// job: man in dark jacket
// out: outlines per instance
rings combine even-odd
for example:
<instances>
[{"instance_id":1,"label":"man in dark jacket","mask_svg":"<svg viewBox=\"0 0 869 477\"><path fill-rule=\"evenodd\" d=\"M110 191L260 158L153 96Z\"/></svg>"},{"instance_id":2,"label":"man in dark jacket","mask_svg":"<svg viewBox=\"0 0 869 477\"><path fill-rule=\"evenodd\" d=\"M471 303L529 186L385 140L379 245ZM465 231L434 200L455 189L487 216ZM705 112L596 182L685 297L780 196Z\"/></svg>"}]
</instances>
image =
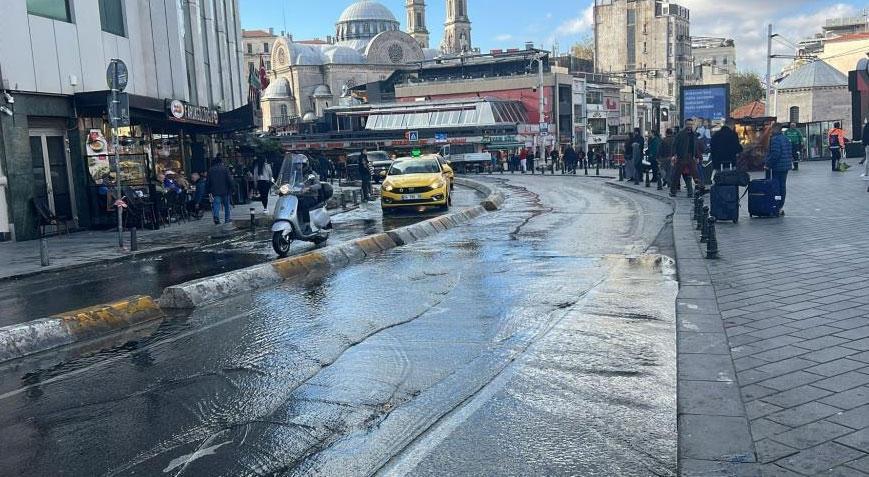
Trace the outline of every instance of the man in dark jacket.
<instances>
[{"instance_id":1,"label":"man in dark jacket","mask_svg":"<svg viewBox=\"0 0 869 477\"><path fill-rule=\"evenodd\" d=\"M869 158L869 121L865 121L862 131L861 139L864 149L864 159L860 162L864 166L864 170L861 176L864 181L869 179Z\"/></svg>"},{"instance_id":2,"label":"man in dark jacket","mask_svg":"<svg viewBox=\"0 0 869 477\"><path fill-rule=\"evenodd\" d=\"M671 180L673 166L672 162L673 156L673 144L674 138L672 128L667 128L665 132L665 136L661 141L658 153L658 162L662 179L662 185L669 187Z\"/></svg>"},{"instance_id":3,"label":"man in dark jacket","mask_svg":"<svg viewBox=\"0 0 869 477\"><path fill-rule=\"evenodd\" d=\"M662 185L660 175L658 157L662 142L659 131L653 130L650 138L649 139L647 151L646 155L652 172L652 179L657 185L658 190L662 190ZM647 181L646 185L648 188L649 184Z\"/></svg>"},{"instance_id":4,"label":"man in dark jacket","mask_svg":"<svg viewBox=\"0 0 869 477\"><path fill-rule=\"evenodd\" d=\"M571 145L567 145L564 150L563 157L565 164L565 168L567 173L571 173L575 174L578 162L578 156L575 150Z\"/></svg>"},{"instance_id":5,"label":"man in dark jacket","mask_svg":"<svg viewBox=\"0 0 869 477\"><path fill-rule=\"evenodd\" d=\"M732 130L733 120L728 120L723 127L712 136L710 149L711 149L710 157L714 171L722 170L725 165L729 167L735 165L737 156L744 150L736 133Z\"/></svg>"},{"instance_id":6,"label":"man in dark jacket","mask_svg":"<svg viewBox=\"0 0 869 477\"><path fill-rule=\"evenodd\" d=\"M765 161L765 167L770 173L771 179L777 182L780 196L779 204L780 214L784 216L783 208L786 196L786 182L788 173L792 166L792 148L791 143L782 132L782 124L777 123L772 126L772 133L768 152Z\"/></svg>"},{"instance_id":7,"label":"man in dark jacket","mask_svg":"<svg viewBox=\"0 0 869 477\"><path fill-rule=\"evenodd\" d=\"M207 189L208 193L212 200L212 205L213 219L215 224L220 224L219 213L222 206L224 210L224 223L229 223L231 214L231 196L233 188L233 180L229 171L224 165L221 157L218 154L214 159L213 164L208 171Z\"/></svg>"},{"instance_id":8,"label":"man in dark jacket","mask_svg":"<svg viewBox=\"0 0 869 477\"><path fill-rule=\"evenodd\" d=\"M367 149L363 149L360 154L358 162L359 172L359 176L361 180L362 198L363 202L368 202L371 197L371 170L367 155Z\"/></svg>"},{"instance_id":9,"label":"man in dark jacket","mask_svg":"<svg viewBox=\"0 0 869 477\"><path fill-rule=\"evenodd\" d=\"M693 130L693 121L689 119L685 123L685 127L675 136L673 144L673 153L675 157L675 162L672 171L670 186L670 196L676 197L676 189L682 176L684 175L689 198L693 195L692 185L688 178L691 178L699 191L704 191L705 187L699 176L697 158L702 156L702 151L699 147L697 137Z\"/></svg>"},{"instance_id":10,"label":"man in dark jacket","mask_svg":"<svg viewBox=\"0 0 869 477\"><path fill-rule=\"evenodd\" d=\"M638 185L643 176L643 167L642 163L643 151L645 145L645 141L639 128L635 128L630 143L631 150L630 151L631 159L633 166L633 175L632 179L635 185Z\"/></svg>"}]
</instances>

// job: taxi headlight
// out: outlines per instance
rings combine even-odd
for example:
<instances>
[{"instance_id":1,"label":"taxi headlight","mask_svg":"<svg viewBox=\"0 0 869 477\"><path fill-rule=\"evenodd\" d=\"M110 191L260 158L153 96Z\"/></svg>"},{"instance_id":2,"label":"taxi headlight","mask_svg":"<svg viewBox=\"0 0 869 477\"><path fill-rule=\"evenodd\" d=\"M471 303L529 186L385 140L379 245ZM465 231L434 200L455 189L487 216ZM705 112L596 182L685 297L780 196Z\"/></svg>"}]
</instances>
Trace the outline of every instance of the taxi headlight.
<instances>
[{"instance_id":1,"label":"taxi headlight","mask_svg":"<svg viewBox=\"0 0 869 477\"><path fill-rule=\"evenodd\" d=\"M391 192L393 189L394 188L392 184L388 183L383 183L381 187L382 187L382 189L388 192Z\"/></svg>"},{"instance_id":2,"label":"taxi headlight","mask_svg":"<svg viewBox=\"0 0 869 477\"><path fill-rule=\"evenodd\" d=\"M290 192L290 188L288 184L284 184L279 188L278 193L279 195L284 196L289 194Z\"/></svg>"},{"instance_id":3,"label":"taxi headlight","mask_svg":"<svg viewBox=\"0 0 869 477\"><path fill-rule=\"evenodd\" d=\"M430 185L430 189L435 190L442 188L445 184L442 180L438 180Z\"/></svg>"}]
</instances>

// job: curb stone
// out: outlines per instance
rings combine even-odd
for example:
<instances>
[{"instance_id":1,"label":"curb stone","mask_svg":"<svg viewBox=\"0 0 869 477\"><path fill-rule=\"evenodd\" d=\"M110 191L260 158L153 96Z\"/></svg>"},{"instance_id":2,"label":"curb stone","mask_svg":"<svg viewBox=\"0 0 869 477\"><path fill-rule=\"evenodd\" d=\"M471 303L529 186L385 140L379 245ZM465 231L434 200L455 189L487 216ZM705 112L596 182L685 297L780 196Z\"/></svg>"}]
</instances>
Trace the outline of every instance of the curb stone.
<instances>
[{"instance_id":1,"label":"curb stone","mask_svg":"<svg viewBox=\"0 0 869 477\"><path fill-rule=\"evenodd\" d=\"M162 318L164 314L159 306L150 296L134 296L110 303L72 311L24 323L0 328L0 362L18 358L77 342L95 338L113 331Z\"/></svg>"},{"instance_id":2,"label":"curb stone","mask_svg":"<svg viewBox=\"0 0 869 477\"><path fill-rule=\"evenodd\" d=\"M673 229L679 287L676 303L677 331L677 390L693 385L702 390L707 401L720 403L697 411L697 396L677 391L677 427L679 475L688 476L711 475L760 475L755 449L743 400L739 395L726 394L726 390L736 384L736 372L722 317L711 285L712 281L691 218L692 205L688 197L681 200L613 182L606 182L609 187L642 194L673 205ZM705 346L695 346L701 339Z\"/></svg>"}]
</instances>

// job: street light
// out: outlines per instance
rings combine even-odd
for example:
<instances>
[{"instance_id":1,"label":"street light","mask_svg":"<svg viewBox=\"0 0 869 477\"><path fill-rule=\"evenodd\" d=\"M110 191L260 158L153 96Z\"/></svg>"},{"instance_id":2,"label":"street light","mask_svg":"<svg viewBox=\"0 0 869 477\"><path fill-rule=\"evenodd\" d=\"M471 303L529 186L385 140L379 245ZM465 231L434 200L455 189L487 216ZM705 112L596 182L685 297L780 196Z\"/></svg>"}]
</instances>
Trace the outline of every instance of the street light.
<instances>
[{"instance_id":1,"label":"street light","mask_svg":"<svg viewBox=\"0 0 869 477\"><path fill-rule=\"evenodd\" d=\"M537 62L538 68L538 81L537 88L539 104L539 130L537 138L534 143L535 147L534 155L538 158L539 163L544 164L545 160L543 150L542 137L543 128L546 123L545 112L544 79L543 59L548 56L545 52L537 51L529 64L529 69L534 62ZM540 147L537 146L539 141ZM553 163L553 168L556 166Z\"/></svg>"}]
</instances>

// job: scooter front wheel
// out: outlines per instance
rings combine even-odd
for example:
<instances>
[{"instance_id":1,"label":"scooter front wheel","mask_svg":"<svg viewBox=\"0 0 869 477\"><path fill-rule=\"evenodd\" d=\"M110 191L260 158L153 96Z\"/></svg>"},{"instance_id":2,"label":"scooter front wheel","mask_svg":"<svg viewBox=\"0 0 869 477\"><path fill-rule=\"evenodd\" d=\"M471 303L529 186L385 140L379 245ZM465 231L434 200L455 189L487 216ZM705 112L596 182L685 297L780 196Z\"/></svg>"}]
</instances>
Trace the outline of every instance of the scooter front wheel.
<instances>
[{"instance_id":1,"label":"scooter front wheel","mask_svg":"<svg viewBox=\"0 0 869 477\"><path fill-rule=\"evenodd\" d=\"M272 245L274 250L280 258L284 258L288 256L290 250L291 240L287 235L286 237L282 231L277 231L273 233L272 241Z\"/></svg>"}]
</instances>

